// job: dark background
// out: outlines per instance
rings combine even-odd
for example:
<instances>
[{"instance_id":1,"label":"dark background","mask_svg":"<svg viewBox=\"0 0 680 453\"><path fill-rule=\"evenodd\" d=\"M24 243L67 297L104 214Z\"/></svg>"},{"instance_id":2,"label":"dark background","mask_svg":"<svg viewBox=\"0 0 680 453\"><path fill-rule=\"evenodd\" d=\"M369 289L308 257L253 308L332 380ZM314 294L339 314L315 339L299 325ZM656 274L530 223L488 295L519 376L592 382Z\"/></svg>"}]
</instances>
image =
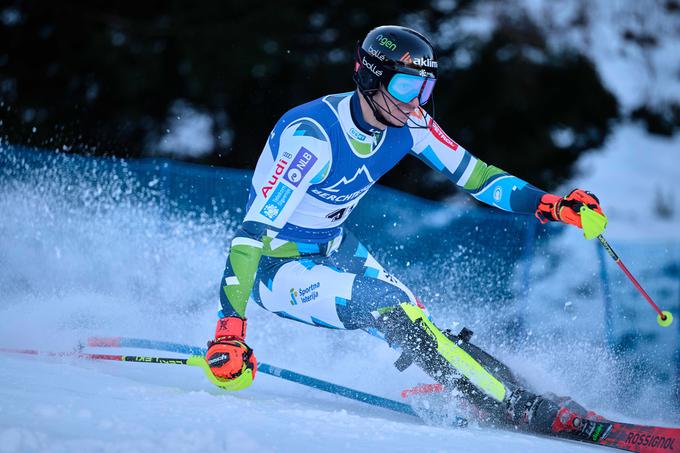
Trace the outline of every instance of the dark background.
<instances>
[{"instance_id":1,"label":"dark background","mask_svg":"<svg viewBox=\"0 0 680 453\"><path fill-rule=\"evenodd\" d=\"M571 167L582 151L599 147L620 115L616 99L602 84L591 61L576 52L548 50L544 34L525 16L503 19L491 39L482 41L472 36L445 33L447 27L474 2L458 1L446 8L420 1L415 9L403 7L393 1L347 2L332 1L260 2L205 0L196 3L148 0L137 2L10 1L0 3L0 133L6 142L87 154L133 157L152 155L157 138L163 135L173 103L180 99L213 118L214 150L203 157L190 159L198 163L252 169L273 125L282 113L294 106L329 93L352 90L352 54L357 41L372 27L388 23L413 27L433 38L439 57L440 78L435 91L436 119L448 134L479 157L545 189L552 189L570 175ZM440 199L454 192L454 187L410 156L380 182L429 198ZM571 131L567 144L555 139L555 130ZM468 56L466 65L457 63L462 51Z\"/></svg>"}]
</instances>

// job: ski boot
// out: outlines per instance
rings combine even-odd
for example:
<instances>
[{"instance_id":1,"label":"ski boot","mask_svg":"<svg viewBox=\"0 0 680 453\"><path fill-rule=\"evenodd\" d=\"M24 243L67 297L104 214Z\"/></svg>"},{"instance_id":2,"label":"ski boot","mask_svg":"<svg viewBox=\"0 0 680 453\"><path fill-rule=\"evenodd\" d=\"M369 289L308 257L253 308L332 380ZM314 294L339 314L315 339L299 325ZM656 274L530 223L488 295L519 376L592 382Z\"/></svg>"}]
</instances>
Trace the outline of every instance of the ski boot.
<instances>
[{"instance_id":1,"label":"ski boot","mask_svg":"<svg viewBox=\"0 0 680 453\"><path fill-rule=\"evenodd\" d=\"M523 389L517 389L507 398L505 410L507 421L516 427L521 429L525 429L532 432L547 433L551 432L553 423L560 409L558 405L549 399L535 394Z\"/></svg>"},{"instance_id":2,"label":"ski boot","mask_svg":"<svg viewBox=\"0 0 680 453\"><path fill-rule=\"evenodd\" d=\"M507 389L511 383L505 382L508 373L493 373L502 366L498 361L492 361L489 355L481 354L481 350L466 341L472 332L464 332L461 337L443 332L429 320L421 309L408 303L403 303L398 306L385 308L374 313L378 330L384 334L387 342L392 346L402 349L402 355L394 364L401 372L414 362L437 382L449 388L457 388L467 396L477 395L492 402L501 403L510 392Z\"/></svg>"},{"instance_id":3,"label":"ski boot","mask_svg":"<svg viewBox=\"0 0 680 453\"><path fill-rule=\"evenodd\" d=\"M473 333L468 329L463 329L457 336L448 330L440 331L418 307L405 303L398 306L385 308L375 313L376 326L384 335L388 343L401 349L402 354L394 364L401 372L414 363L418 366L444 388L457 393L471 404L470 416L485 423L506 424L504 408L507 397L517 388L524 387L508 367L469 341Z\"/></svg>"},{"instance_id":4,"label":"ski boot","mask_svg":"<svg viewBox=\"0 0 680 453\"><path fill-rule=\"evenodd\" d=\"M578 437L589 437L598 424L607 420L593 412L587 410L569 397L557 397L553 394L537 395L522 389L517 389L509 398L506 412L509 418L514 425L532 432L547 434L569 434Z\"/></svg>"},{"instance_id":5,"label":"ski boot","mask_svg":"<svg viewBox=\"0 0 680 453\"><path fill-rule=\"evenodd\" d=\"M570 397L564 396L558 396L552 393L548 393L544 395L544 397L554 402L562 409L567 409L568 412L572 412L577 416L583 419L596 422L607 422L608 420L593 411L589 411Z\"/></svg>"},{"instance_id":6,"label":"ski boot","mask_svg":"<svg viewBox=\"0 0 680 453\"><path fill-rule=\"evenodd\" d=\"M555 430L575 429L581 419L587 415L587 411L568 398L558 402L551 400L549 395L541 396L526 390L526 385L517 378L507 366L470 342L472 332L464 328L457 336L449 331L440 331L419 308L407 303L403 303L398 306L385 308L374 313L377 329L383 333L388 343L401 349L402 354L395 364L401 372L414 362L444 388L455 389L475 406L484 422L512 426L534 432L551 433L555 421ZM562 426L556 421L562 405L577 415L566 420ZM576 408L584 412L575 412Z\"/></svg>"}]
</instances>

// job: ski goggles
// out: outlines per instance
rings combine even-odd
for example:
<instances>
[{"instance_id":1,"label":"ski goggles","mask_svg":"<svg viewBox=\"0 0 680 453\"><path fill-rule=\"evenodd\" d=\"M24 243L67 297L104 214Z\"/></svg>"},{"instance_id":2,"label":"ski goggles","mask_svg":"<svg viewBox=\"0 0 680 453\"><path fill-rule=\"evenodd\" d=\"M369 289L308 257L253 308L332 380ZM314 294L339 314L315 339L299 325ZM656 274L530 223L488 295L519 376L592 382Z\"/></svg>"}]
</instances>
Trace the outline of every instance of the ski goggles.
<instances>
[{"instance_id":1,"label":"ski goggles","mask_svg":"<svg viewBox=\"0 0 680 453\"><path fill-rule=\"evenodd\" d=\"M408 103L417 97L420 105L424 105L429 99L432 93L436 80L437 79L418 76L409 74L397 73L391 79L387 87L388 93L401 102Z\"/></svg>"}]
</instances>

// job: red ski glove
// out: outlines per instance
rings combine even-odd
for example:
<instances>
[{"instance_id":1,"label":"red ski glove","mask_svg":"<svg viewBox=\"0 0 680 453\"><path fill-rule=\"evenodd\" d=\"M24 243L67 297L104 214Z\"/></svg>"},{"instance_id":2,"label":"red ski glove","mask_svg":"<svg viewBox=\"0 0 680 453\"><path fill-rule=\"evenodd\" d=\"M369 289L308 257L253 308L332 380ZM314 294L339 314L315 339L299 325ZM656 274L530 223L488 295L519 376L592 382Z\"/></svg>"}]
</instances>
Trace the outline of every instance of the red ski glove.
<instances>
[{"instance_id":1,"label":"red ski glove","mask_svg":"<svg viewBox=\"0 0 680 453\"><path fill-rule=\"evenodd\" d=\"M208 349L206 353L206 361L216 380L210 380L216 385L227 390L240 390L251 385L257 371L257 362L252 350L244 341L246 330L246 320L236 317L226 317L218 320L215 333L215 340L208 343Z\"/></svg>"},{"instance_id":2,"label":"red ski glove","mask_svg":"<svg viewBox=\"0 0 680 453\"><path fill-rule=\"evenodd\" d=\"M579 189L575 189L564 198L551 194L547 193L542 196L535 214L539 221L544 224L550 221L558 221L576 226L582 228L582 221L580 213L580 208L584 204L599 214L603 214L598 198L593 194L587 191Z\"/></svg>"}]
</instances>

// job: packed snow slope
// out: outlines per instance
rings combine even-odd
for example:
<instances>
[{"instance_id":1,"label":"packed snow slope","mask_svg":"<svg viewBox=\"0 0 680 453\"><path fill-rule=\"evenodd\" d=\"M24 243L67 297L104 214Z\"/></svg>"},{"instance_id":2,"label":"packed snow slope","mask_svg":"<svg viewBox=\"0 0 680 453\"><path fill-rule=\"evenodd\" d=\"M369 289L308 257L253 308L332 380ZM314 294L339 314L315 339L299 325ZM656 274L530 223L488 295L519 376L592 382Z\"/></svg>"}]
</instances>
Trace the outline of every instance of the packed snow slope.
<instances>
[{"instance_id":1,"label":"packed snow slope","mask_svg":"<svg viewBox=\"0 0 680 453\"><path fill-rule=\"evenodd\" d=\"M197 452L201 451L236 452L346 451L351 452L388 451L547 452L597 451L592 447L512 433L473 428L453 429L424 425L407 416L400 416L317 394L267 376L260 376L255 387L236 394L225 394L210 386L192 369L153 369L137 364L129 366L113 363L82 363L38 360L31 358L2 357L0 370L2 410L0 428L0 452L39 452L149 452L158 451Z\"/></svg>"},{"instance_id":2,"label":"packed snow slope","mask_svg":"<svg viewBox=\"0 0 680 453\"><path fill-rule=\"evenodd\" d=\"M157 191L158 179L141 180L122 162L85 161L79 172L73 173L73 157L42 155L37 161L3 147L0 160L0 347L69 351L90 335L132 336L204 345L214 329L218 284L229 241L242 214L239 210L183 211ZM249 390L229 394L212 387L196 368L182 366L92 361L0 354L0 451L206 451L371 451L380 450L569 452L593 450L593 447L476 427L456 429L426 424L414 418L350 401L261 374ZM432 282L433 271L423 259L400 260L399 231L413 227L413 222L396 223L363 225L386 232L383 243L371 244L377 255L417 289L442 326L473 326L476 342L499 355L539 390L566 394L612 418L674 425L673 399L648 398L621 406L612 382L617 372L599 338L555 337L552 330L543 336L537 328L532 341L518 344L506 340L487 304L476 305L482 298L456 302L448 287L464 287L471 271L462 264L472 251L437 252L436 267L442 278ZM261 361L397 400L401 389L432 380L414 367L400 374L391 366L399 354L381 341L362 332L329 331L278 318L253 304L248 309L249 341ZM421 212L409 212L412 220L424 212L440 214L421 230L450 227L447 221L477 212L423 205ZM386 192L402 210L414 201ZM586 317L571 322L587 331ZM497 277L485 274L491 289ZM559 274L552 283L561 281L565 274Z\"/></svg>"}]
</instances>

